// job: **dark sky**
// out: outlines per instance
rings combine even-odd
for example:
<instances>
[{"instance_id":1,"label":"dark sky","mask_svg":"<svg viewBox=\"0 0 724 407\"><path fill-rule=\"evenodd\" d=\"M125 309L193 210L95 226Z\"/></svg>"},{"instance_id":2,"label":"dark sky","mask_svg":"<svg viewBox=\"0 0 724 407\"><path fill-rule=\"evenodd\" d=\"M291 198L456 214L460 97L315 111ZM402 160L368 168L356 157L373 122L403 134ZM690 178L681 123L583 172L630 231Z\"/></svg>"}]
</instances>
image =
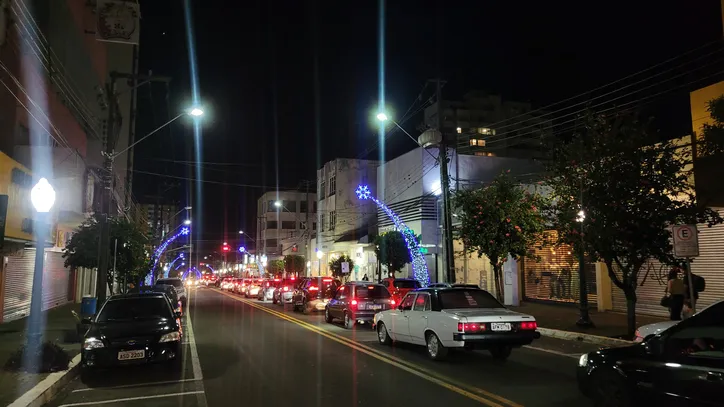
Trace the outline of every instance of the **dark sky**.
<instances>
[{"instance_id":1,"label":"dark sky","mask_svg":"<svg viewBox=\"0 0 724 407\"><path fill-rule=\"evenodd\" d=\"M209 241L206 250L215 250L224 239L235 240L239 229L255 230L255 200L267 189L296 187L302 179L315 180L315 168L336 157L360 157L362 151L369 151L368 158L377 157L375 130L368 120L378 101L378 1L268 0L226 1L142 0L141 72L173 76L169 96L160 84L140 91L138 134L143 135L175 115L191 100L191 80L184 14L185 3L191 3L200 97L207 113L202 128L201 156L204 182L200 206L194 199L194 221L201 221L201 239ZM539 2L388 0L386 4L386 96L388 106L401 113L414 103L426 80L441 75L448 83L443 91L446 97L459 97L465 90L478 89L500 93L506 99L527 100L540 107L592 89L721 38L722 32L719 0L608 2ZM136 174L134 191L138 199L153 193L186 204L196 187L189 181L170 177L196 177L192 126L181 120L137 148L136 170L167 175ZM648 107L659 117L659 130L673 137L690 132L686 92L721 79L722 61L706 58L671 72L681 77L649 92L667 91ZM387 142L388 157L414 147L410 140L398 133ZM669 69L721 46L721 43L666 65ZM403 125L413 132L420 119L415 117ZM711 69L687 73L692 68L708 62ZM315 87L315 54L318 58L319 87ZM315 113L315 88L319 95L319 111Z\"/></svg>"}]
</instances>

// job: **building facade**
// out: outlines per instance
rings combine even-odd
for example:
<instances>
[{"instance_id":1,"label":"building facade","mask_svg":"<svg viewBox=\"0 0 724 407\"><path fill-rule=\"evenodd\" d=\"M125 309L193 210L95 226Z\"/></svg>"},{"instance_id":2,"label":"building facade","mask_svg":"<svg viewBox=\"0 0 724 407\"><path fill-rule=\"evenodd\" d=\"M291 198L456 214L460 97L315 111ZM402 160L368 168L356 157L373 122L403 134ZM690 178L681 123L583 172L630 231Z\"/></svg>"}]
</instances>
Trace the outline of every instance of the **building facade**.
<instances>
[{"instance_id":1,"label":"building facade","mask_svg":"<svg viewBox=\"0 0 724 407\"><path fill-rule=\"evenodd\" d=\"M307 249L306 245L311 235L317 230L317 203L315 199L316 191L289 191L267 192L260 197L257 202L257 215L256 252L258 256L266 255L268 260L282 259L286 255L292 254L307 256Z\"/></svg>"}]
</instances>

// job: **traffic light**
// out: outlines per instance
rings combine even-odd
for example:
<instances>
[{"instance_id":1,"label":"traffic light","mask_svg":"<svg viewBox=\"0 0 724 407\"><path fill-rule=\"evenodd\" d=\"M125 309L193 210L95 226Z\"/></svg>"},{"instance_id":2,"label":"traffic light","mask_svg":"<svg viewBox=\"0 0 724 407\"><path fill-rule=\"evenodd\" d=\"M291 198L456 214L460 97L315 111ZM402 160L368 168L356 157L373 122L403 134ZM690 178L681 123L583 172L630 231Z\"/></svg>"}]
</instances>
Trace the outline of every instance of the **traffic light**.
<instances>
[{"instance_id":1,"label":"traffic light","mask_svg":"<svg viewBox=\"0 0 724 407\"><path fill-rule=\"evenodd\" d=\"M222 248L223 253L224 252L228 252L230 251L230 247L228 245L224 245Z\"/></svg>"},{"instance_id":2,"label":"traffic light","mask_svg":"<svg viewBox=\"0 0 724 407\"><path fill-rule=\"evenodd\" d=\"M292 252L298 252L298 248L297 244L294 244L292 247Z\"/></svg>"}]
</instances>

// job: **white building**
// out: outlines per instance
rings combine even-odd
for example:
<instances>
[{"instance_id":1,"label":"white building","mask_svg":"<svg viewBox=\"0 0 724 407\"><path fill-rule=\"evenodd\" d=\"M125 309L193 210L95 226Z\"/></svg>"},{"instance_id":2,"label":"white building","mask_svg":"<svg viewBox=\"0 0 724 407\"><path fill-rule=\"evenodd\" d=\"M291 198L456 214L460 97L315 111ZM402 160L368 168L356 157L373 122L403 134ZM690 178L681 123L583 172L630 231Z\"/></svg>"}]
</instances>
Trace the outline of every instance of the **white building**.
<instances>
[{"instance_id":1,"label":"white building","mask_svg":"<svg viewBox=\"0 0 724 407\"><path fill-rule=\"evenodd\" d=\"M319 212L317 216L319 228L316 238L310 241L310 254L312 258L311 275L329 275L328 263L336 257L346 253L355 262L349 278L359 280L366 274L371 278L376 268L377 261L370 244L371 236L374 236L377 214L374 202L357 200L355 189L362 184L367 185L374 190L377 183L377 169L380 162L371 160L347 159L339 158L324 164L317 172L318 200ZM323 254L321 260L313 253L318 250Z\"/></svg>"},{"instance_id":2,"label":"white building","mask_svg":"<svg viewBox=\"0 0 724 407\"><path fill-rule=\"evenodd\" d=\"M258 199L257 210L256 255L267 255L269 260L281 259L284 255L295 254L306 256L308 251L305 246L311 233L316 230L317 224L316 218L317 206L315 199L315 191L304 192L296 191L272 191L264 194Z\"/></svg>"}]
</instances>

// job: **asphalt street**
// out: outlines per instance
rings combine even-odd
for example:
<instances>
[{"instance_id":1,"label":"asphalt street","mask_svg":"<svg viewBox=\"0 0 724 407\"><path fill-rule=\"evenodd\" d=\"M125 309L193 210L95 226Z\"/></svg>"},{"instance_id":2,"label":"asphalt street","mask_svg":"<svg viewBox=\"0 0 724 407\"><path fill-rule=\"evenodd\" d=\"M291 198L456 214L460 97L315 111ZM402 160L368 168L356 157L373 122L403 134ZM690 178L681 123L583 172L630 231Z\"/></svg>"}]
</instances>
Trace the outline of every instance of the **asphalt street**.
<instances>
[{"instance_id":1,"label":"asphalt street","mask_svg":"<svg viewBox=\"0 0 724 407\"><path fill-rule=\"evenodd\" d=\"M91 405L216 406L236 405L253 406L358 406L437 405L441 403L453 406L585 406L591 404L577 392L575 377L577 355L594 348L575 342L542 339L534 343L532 348L516 349L506 362L495 361L485 352L454 352L446 362L435 362L428 360L422 347L399 344L389 347L378 344L374 332L367 326L358 326L351 330L324 322L321 314L303 315L270 303L263 303L213 289L198 289L192 293L185 323L186 335L184 352L185 364L181 372L173 372L163 366L152 366L100 372L86 383L76 378L49 405L54 407Z\"/></svg>"}]
</instances>

